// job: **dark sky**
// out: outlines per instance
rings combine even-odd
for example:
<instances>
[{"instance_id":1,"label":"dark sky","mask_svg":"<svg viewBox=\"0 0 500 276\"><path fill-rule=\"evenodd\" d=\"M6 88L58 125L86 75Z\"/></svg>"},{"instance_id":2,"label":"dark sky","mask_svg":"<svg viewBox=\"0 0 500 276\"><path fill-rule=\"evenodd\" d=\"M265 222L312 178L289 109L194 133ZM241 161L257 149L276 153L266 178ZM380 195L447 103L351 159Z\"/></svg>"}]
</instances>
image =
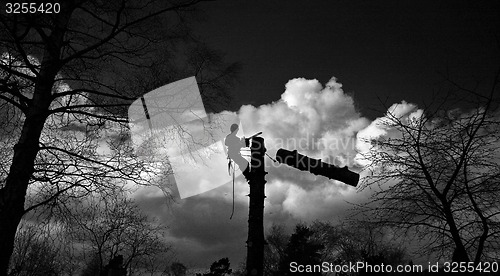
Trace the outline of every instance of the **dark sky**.
<instances>
[{"instance_id":1,"label":"dark sky","mask_svg":"<svg viewBox=\"0 0 500 276\"><path fill-rule=\"evenodd\" d=\"M206 39L211 46L226 53L227 60L241 62L243 66L241 83L233 93L232 108L236 110L243 104L259 105L277 100L284 89L284 85L289 79L299 77L318 80L324 84L334 75L343 86L345 92L352 93L362 114L372 118L378 115L371 109L384 110L379 103L377 97L384 99L389 98L388 104L403 100L420 104L422 99L430 97L435 89L442 88L443 74L450 71L453 78L460 79L474 75L475 79L482 80L493 73L498 65L499 49L492 33L499 34L500 18L499 1L406 1L396 0L384 1L352 0L328 1L227 1L204 2L200 7L206 15L206 21L196 26L197 32Z\"/></svg>"}]
</instances>

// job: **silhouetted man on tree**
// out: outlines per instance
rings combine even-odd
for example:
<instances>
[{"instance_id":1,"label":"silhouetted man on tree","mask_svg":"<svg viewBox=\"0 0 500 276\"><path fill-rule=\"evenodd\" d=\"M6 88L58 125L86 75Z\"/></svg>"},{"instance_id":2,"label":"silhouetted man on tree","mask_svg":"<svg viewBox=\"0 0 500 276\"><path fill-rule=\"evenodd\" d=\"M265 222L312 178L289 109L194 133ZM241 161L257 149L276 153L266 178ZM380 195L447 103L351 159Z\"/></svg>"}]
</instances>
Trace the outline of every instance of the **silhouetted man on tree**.
<instances>
[{"instance_id":1,"label":"silhouetted man on tree","mask_svg":"<svg viewBox=\"0 0 500 276\"><path fill-rule=\"evenodd\" d=\"M236 163L243 174L247 180L249 180L250 172L250 168L249 163L246 159L242 157L240 152L241 148L249 146L249 139L245 139L245 137L239 138L236 134L239 128L237 124L232 124L230 128L231 133L225 137L225 144L228 149L228 158Z\"/></svg>"}]
</instances>

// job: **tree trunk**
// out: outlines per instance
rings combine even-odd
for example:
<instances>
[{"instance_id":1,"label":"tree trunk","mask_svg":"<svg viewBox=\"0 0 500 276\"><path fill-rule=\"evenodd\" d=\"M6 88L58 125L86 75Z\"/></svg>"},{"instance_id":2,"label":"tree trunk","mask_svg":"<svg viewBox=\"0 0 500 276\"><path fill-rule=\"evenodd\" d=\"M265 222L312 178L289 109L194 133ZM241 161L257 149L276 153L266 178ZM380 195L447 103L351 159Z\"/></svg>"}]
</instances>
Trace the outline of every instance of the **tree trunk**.
<instances>
[{"instance_id":1,"label":"tree trunk","mask_svg":"<svg viewBox=\"0 0 500 276\"><path fill-rule=\"evenodd\" d=\"M265 182L266 184L265 176L266 174L264 160L266 149L265 150L264 139L261 137L255 137L252 142L251 151L251 174L249 183L250 187L250 195L248 229L247 249L246 272L247 276L263 276L264 250L265 243L263 222L264 216Z\"/></svg>"},{"instance_id":2,"label":"tree trunk","mask_svg":"<svg viewBox=\"0 0 500 276\"><path fill-rule=\"evenodd\" d=\"M34 170L34 163L39 150L39 142L44 126L52 99L51 93L55 77L60 68L59 61L59 56L62 43L63 32L54 32L51 36L56 47L47 47L44 54L39 73L34 88L32 101L27 111L26 116L18 143L14 147L14 153L12 163L6 181L5 185L0 191L0 276L7 276L10 258L13 252L15 235L21 219L25 212L24 206L26 194L29 182Z\"/></svg>"},{"instance_id":3,"label":"tree trunk","mask_svg":"<svg viewBox=\"0 0 500 276\"><path fill-rule=\"evenodd\" d=\"M31 116L26 119L20 139L14 149L14 155L11 167L4 186L0 191L0 276L7 275L8 268L10 257L13 251L16 231L21 219L24 214L24 206L26 193L29 181L34 169L34 161L38 152L38 146L40 134L44 124L45 118L38 112L32 112Z\"/></svg>"},{"instance_id":4,"label":"tree trunk","mask_svg":"<svg viewBox=\"0 0 500 276\"><path fill-rule=\"evenodd\" d=\"M452 262L469 262L469 258L466 251L464 246L463 245L460 247L457 246L454 250L452 257Z\"/></svg>"},{"instance_id":5,"label":"tree trunk","mask_svg":"<svg viewBox=\"0 0 500 276\"><path fill-rule=\"evenodd\" d=\"M450 208L446 207L445 206L445 211L449 211L448 214L448 222L450 229L449 231L451 235L456 247L455 248L452 257L452 262L469 262L470 260L466 249L463 243L458 229L455 223L455 221L451 212Z\"/></svg>"}]
</instances>

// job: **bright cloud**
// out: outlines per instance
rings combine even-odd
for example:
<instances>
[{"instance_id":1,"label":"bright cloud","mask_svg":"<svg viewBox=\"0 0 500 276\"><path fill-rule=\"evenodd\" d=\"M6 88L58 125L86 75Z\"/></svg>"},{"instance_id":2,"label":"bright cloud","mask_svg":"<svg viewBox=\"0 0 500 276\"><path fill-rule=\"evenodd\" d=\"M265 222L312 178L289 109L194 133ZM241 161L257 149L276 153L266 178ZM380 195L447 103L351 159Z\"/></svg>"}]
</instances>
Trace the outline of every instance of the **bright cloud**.
<instances>
[{"instance_id":1,"label":"bright cloud","mask_svg":"<svg viewBox=\"0 0 500 276\"><path fill-rule=\"evenodd\" d=\"M278 149L296 150L302 154L314 158L320 158L325 162L341 166L347 165L351 170L359 172L361 167L356 158L359 151L369 150L359 138L373 136L380 137L388 132L380 123L385 119L381 118L371 122L356 110L354 99L343 91L342 86L334 77L323 86L318 80L296 78L288 82L280 99L272 103L256 107L251 105L242 106L238 112L240 122L244 129L240 129L238 136L249 136L262 131L268 155L274 157ZM266 227L273 223L292 225L300 221L309 222L317 219L332 220L345 218L352 205L347 202L359 202L367 198L366 193L357 193L355 189L340 182L295 169L283 164L276 164L266 157L266 178L265 221ZM232 185L224 185L202 194L181 200L173 206L173 212L162 217L166 224L175 223L174 229L170 233L175 239L195 241L199 248L206 248L206 238L210 236L210 243L219 242L218 236L211 236L219 232L224 234L220 241L225 245L224 252L235 252L235 256L244 256L248 209L248 185L241 176L236 178L235 187L235 213L231 221ZM411 114L417 115L416 106L404 103L392 106L393 113L401 116ZM227 175L227 163L223 160L213 160L212 162L222 163L222 170L209 172L214 175ZM227 233L237 229L244 232L228 239ZM188 252L190 248L177 243L180 252ZM156 199L146 196L142 200L145 205ZM202 172L191 171L189 177L197 177ZM187 259L200 255L197 253L186 253ZM214 247L213 253L217 255L220 251Z\"/></svg>"},{"instance_id":2,"label":"bright cloud","mask_svg":"<svg viewBox=\"0 0 500 276\"><path fill-rule=\"evenodd\" d=\"M365 128L359 131L357 134L356 148L358 153L355 158L355 162L361 166L366 166L371 162L365 158L367 152L374 149L369 141L375 139L394 137L399 136L399 133L392 127L397 120L405 124L409 124L423 117L423 110L419 108L414 104L403 101L400 103L396 103L389 107L385 115L374 120Z\"/></svg>"},{"instance_id":3,"label":"bright cloud","mask_svg":"<svg viewBox=\"0 0 500 276\"><path fill-rule=\"evenodd\" d=\"M358 113L354 105L354 100L341 89L342 85L333 78L323 87L318 80L308 80L303 78L291 79L284 88L286 88L279 101L258 107L244 106L239 110L240 118L248 134L262 131L266 141L266 147L274 154L276 150L282 147L291 150L295 149L304 154L332 161L335 157L355 153L354 143L356 133L368 125L369 121Z\"/></svg>"},{"instance_id":4,"label":"bright cloud","mask_svg":"<svg viewBox=\"0 0 500 276\"><path fill-rule=\"evenodd\" d=\"M357 170L353 159L356 155L356 134L369 125L369 120L361 116L355 107L354 99L343 91L342 86L334 77L324 86L317 80L310 80L302 78L297 78L289 81L285 86L285 90L279 101L257 107L247 105L242 107L239 112L241 122L245 127L245 133L251 134L262 131L268 153L274 157L278 149L296 150L300 153L315 158L320 158L325 162L341 166L347 165L352 169ZM272 205L273 212L283 212L297 219L313 219L320 217L336 217L335 209L332 209L332 203L342 205L351 196L355 194L355 190L339 182L294 169L285 165L273 163L270 159L266 159L266 169L269 173L266 177L267 181L266 194L269 198L265 206Z\"/></svg>"}]
</instances>

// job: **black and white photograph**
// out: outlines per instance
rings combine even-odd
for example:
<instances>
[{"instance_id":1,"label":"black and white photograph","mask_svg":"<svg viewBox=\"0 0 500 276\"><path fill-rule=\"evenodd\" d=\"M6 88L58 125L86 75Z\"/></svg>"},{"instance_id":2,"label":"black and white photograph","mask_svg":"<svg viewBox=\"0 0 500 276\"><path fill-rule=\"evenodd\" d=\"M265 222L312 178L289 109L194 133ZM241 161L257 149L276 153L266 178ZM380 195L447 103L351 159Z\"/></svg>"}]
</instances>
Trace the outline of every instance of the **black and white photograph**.
<instances>
[{"instance_id":1,"label":"black and white photograph","mask_svg":"<svg viewBox=\"0 0 500 276\"><path fill-rule=\"evenodd\" d=\"M494 0L287 0L27 0L0 0L0 276L211 276L452 275L500 275L500 1Z\"/></svg>"}]
</instances>

